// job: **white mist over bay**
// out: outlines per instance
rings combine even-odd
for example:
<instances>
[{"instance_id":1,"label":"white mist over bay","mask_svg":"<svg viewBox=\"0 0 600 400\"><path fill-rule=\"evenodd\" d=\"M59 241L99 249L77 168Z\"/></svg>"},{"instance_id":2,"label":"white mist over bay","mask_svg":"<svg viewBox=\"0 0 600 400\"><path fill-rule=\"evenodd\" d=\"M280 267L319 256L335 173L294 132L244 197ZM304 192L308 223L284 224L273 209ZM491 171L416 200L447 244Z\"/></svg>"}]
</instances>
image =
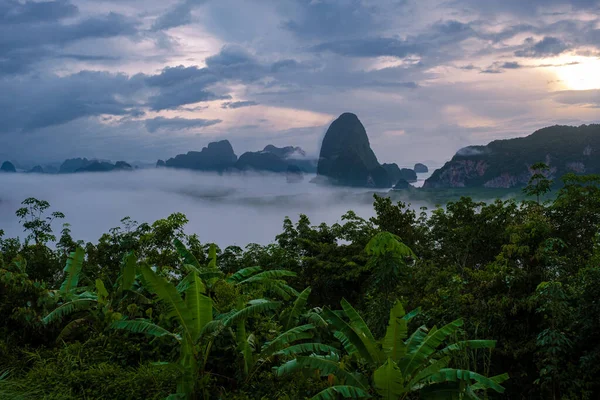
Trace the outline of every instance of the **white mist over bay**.
<instances>
[{"instance_id":1,"label":"white mist over bay","mask_svg":"<svg viewBox=\"0 0 600 400\"><path fill-rule=\"evenodd\" d=\"M0 229L5 231L5 237L25 236L15 212L26 197L33 197L50 202L52 211L62 211L67 218L52 225L57 235L63 222L70 223L73 237L77 240L96 242L102 234L119 225L122 218L128 216L137 221L150 223L176 212L183 212L190 219L185 232L198 234L202 242L214 242L221 246L233 245L244 246L249 243L269 244L281 233L284 216L289 216L295 222L300 214L307 214L313 224L340 222L343 214L351 209L364 218L374 216L370 189L338 188L326 187L310 183L311 176L306 176L304 182L288 183L284 174L257 174L221 175L169 169L149 169L130 172L86 173L61 175L17 174L0 174Z\"/></svg>"}]
</instances>

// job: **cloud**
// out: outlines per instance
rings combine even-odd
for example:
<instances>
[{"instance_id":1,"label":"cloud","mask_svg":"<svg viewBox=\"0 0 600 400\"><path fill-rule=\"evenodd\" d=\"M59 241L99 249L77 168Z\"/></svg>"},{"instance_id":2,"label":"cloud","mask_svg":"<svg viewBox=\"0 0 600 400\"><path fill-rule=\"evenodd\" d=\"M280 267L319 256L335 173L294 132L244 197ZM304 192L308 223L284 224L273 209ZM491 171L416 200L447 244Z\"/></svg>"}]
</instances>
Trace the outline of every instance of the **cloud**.
<instances>
[{"instance_id":1,"label":"cloud","mask_svg":"<svg viewBox=\"0 0 600 400\"><path fill-rule=\"evenodd\" d=\"M27 1L23 3L10 0L0 5L0 74L13 74L30 72L32 66L48 58L59 57L64 47L83 40L106 39L121 36L133 36L138 33L139 22L135 19L116 12L112 12L102 15L84 16L73 21L66 22L67 17L79 16L78 7L66 1L55 1L39 2Z\"/></svg>"},{"instance_id":2,"label":"cloud","mask_svg":"<svg viewBox=\"0 0 600 400\"><path fill-rule=\"evenodd\" d=\"M576 105L596 107L600 107L600 89L592 89L594 90L562 91L555 93L553 97L555 101L564 104L572 105Z\"/></svg>"},{"instance_id":3,"label":"cloud","mask_svg":"<svg viewBox=\"0 0 600 400\"><path fill-rule=\"evenodd\" d=\"M196 119L174 118L157 117L152 119L146 119L144 122L146 128L149 132L153 133L159 130L170 131L188 130L190 129L207 127L221 123L223 120L215 119L211 120L205 119Z\"/></svg>"},{"instance_id":4,"label":"cloud","mask_svg":"<svg viewBox=\"0 0 600 400\"><path fill-rule=\"evenodd\" d=\"M359 0L334 1L328 0L317 1L309 0L298 0L293 2L294 6L294 16L282 24L283 28L302 38L315 38L358 37L363 34L369 32L378 21L376 14L377 9L375 5Z\"/></svg>"},{"instance_id":5,"label":"cloud","mask_svg":"<svg viewBox=\"0 0 600 400\"><path fill-rule=\"evenodd\" d=\"M0 80L0 117L3 122L0 126L0 132L8 133L12 132L29 131L45 127L62 124L82 117L97 116L104 114L117 115L127 115L129 110L137 105L130 96L142 87L139 78L130 78L123 74L113 74L102 72L83 71L66 77L52 76L23 78L18 80L8 79Z\"/></svg>"},{"instance_id":6,"label":"cloud","mask_svg":"<svg viewBox=\"0 0 600 400\"><path fill-rule=\"evenodd\" d=\"M539 58L559 55L569 49L569 46L560 39L548 36L537 42L535 42L530 38L525 41L526 47L521 50L515 51L515 56L520 57L530 57Z\"/></svg>"},{"instance_id":7,"label":"cloud","mask_svg":"<svg viewBox=\"0 0 600 400\"><path fill-rule=\"evenodd\" d=\"M227 102L223 103L221 107L225 109L234 109L252 106L254 106L260 104L254 101L238 101L236 102Z\"/></svg>"},{"instance_id":8,"label":"cloud","mask_svg":"<svg viewBox=\"0 0 600 400\"><path fill-rule=\"evenodd\" d=\"M319 52L328 51L345 56L362 57L370 57L391 56L401 58L407 57L412 54L418 54L421 50L414 44L409 43L405 41L392 38L377 37L352 40L344 40L333 42L326 42L312 47L312 51Z\"/></svg>"},{"instance_id":9,"label":"cloud","mask_svg":"<svg viewBox=\"0 0 600 400\"><path fill-rule=\"evenodd\" d=\"M24 3L16 0L4 0L0 5L0 24L21 24L26 23L52 21L74 16L78 14L78 8L67 0L45 1L40 2L28 0Z\"/></svg>"},{"instance_id":10,"label":"cloud","mask_svg":"<svg viewBox=\"0 0 600 400\"><path fill-rule=\"evenodd\" d=\"M504 62L501 66L501 68L506 69L519 69L523 67L522 65L517 62Z\"/></svg>"},{"instance_id":11,"label":"cloud","mask_svg":"<svg viewBox=\"0 0 600 400\"><path fill-rule=\"evenodd\" d=\"M207 2L204 0L185 0L169 9L155 20L152 26L152 30L164 30L188 24L192 22L192 12L193 8Z\"/></svg>"}]
</instances>

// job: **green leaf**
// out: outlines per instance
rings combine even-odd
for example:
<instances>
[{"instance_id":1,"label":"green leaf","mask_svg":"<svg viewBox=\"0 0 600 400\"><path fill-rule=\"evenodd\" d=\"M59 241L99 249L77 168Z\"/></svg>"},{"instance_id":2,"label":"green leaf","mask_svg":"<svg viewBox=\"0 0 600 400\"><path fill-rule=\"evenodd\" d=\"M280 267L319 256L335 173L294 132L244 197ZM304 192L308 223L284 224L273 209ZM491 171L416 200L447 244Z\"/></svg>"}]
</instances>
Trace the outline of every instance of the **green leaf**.
<instances>
[{"instance_id":1,"label":"green leaf","mask_svg":"<svg viewBox=\"0 0 600 400\"><path fill-rule=\"evenodd\" d=\"M385 336L382 342L382 346L386 355L396 362L406 355L406 345L404 342L408 335L407 320L404 318L406 314L400 301L397 301L390 312L390 315L388 325Z\"/></svg>"},{"instance_id":2,"label":"green leaf","mask_svg":"<svg viewBox=\"0 0 600 400\"><path fill-rule=\"evenodd\" d=\"M69 257L63 270L65 273L65 278L59 290L61 294L65 295L70 292L78 286L79 278L82 268L85 252L81 247L77 247L75 251L70 253Z\"/></svg>"},{"instance_id":3,"label":"green leaf","mask_svg":"<svg viewBox=\"0 0 600 400\"><path fill-rule=\"evenodd\" d=\"M325 344L319 343L302 343L300 344L296 344L280 350L273 354L286 355L294 355L304 353L336 353L340 351L334 347Z\"/></svg>"},{"instance_id":4,"label":"green leaf","mask_svg":"<svg viewBox=\"0 0 600 400\"><path fill-rule=\"evenodd\" d=\"M358 351L356 347L341 331L338 330L334 332L334 337L338 339L348 354L351 356L357 353Z\"/></svg>"},{"instance_id":5,"label":"green leaf","mask_svg":"<svg viewBox=\"0 0 600 400\"><path fill-rule=\"evenodd\" d=\"M262 268L258 266L254 267L251 267L242 269L238 271L226 279L227 282L232 283L239 283L251 276L263 270L262 269Z\"/></svg>"},{"instance_id":6,"label":"green leaf","mask_svg":"<svg viewBox=\"0 0 600 400\"><path fill-rule=\"evenodd\" d=\"M56 321L61 319L65 316L73 313L79 311L88 309L93 306L97 304L97 300L91 299L77 299L63 304L54 310L41 320L44 324L48 324Z\"/></svg>"},{"instance_id":7,"label":"green leaf","mask_svg":"<svg viewBox=\"0 0 600 400\"><path fill-rule=\"evenodd\" d=\"M450 357L445 357L435 361L419 371L411 381L408 386L411 388L413 388L423 380L427 379L432 375L436 374L442 369L447 367L450 361Z\"/></svg>"},{"instance_id":8,"label":"green leaf","mask_svg":"<svg viewBox=\"0 0 600 400\"><path fill-rule=\"evenodd\" d=\"M445 369L441 369L438 373L431 375L427 380L428 383L458 382L461 381L475 381L479 384L478 389L492 389L499 393L503 393L506 389L494 380L471 371L457 369L447 368ZM499 376L504 378L504 375Z\"/></svg>"},{"instance_id":9,"label":"green leaf","mask_svg":"<svg viewBox=\"0 0 600 400\"><path fill-rule=\"evenodd\" d=\"M245 320L249 318L260 314L266 311L277 309L281 304L281 302L264 300L260 299L262 301L258 301L240 310L234 312L226 318L223 322L225 326L230 326L240 320Z\"/></svg>"},{"instance_id":10,"label":"green leaf","mask_svg":"<svg viewBox=\"0 0 600 400\"><path fill-rule=\"evenodd\" d=\"M309 296L312 288L308 287L301 292L295 300L291 310L287 314L283 325L287 330L293 327L296 322L305 311Z\"/></svg>"},{"instance_id":11,"label":"green leaf","mask_svg":"<svg viewBox=\"0 0 600 400\"><path fill-rule=\"evenodd\" d=\"M284 277L295 277L296 275L295 273L290 271L284 270L268 270L270 271L265 271L252 276L243 280L238 283L242 284L259 283L269 280L278 279Z\"/></svg>"},{"instance_id":12,"label":"green leaf","mask_svg":"<svg viewBox=\"0 0 600 400\"><path fill-rule=\"evenodd\" d=\"M373 356L370 351L370 346L365 345L366 337L362 337L347 323L343 320L335 313L327 308L325 308L323 312L325 318L329 320L334 327L342 333L347 340L367 362L374 362L378 357ZM346 348L349 346L345 345L343 346Z\"/></svg>"},{"instance_id":13,"label":"green leaf","mask_svg":"<svg viewBox=\"0 0 600 400\"><path fill-rule=\"evenodd\" d=\"M191 317L190 313L185 303L174 285L158 275L148 266L144 264L141 268L142 275L148 290L157 295L165 307L169 318L176 318L183 328L186 335L190 335L191 332L189 324Z\"/></svg>"},{"instance_id":14,"label":"green leaf","mask_svg":"<svg viewBox=\"0 0 600 400\"><path fill-rule=\"evenodd\" d=\"M137 258L134 251L129 251L125 256L122 263L121 284L120 289L123 291L131 289L135 281L136 273Z\"/></svg>"},{"instance_id":15,"label":"green leaf","mask_svg":"<svg viewBox=\"0 0 600 400\"><path fill-rule=\"evenodd\" d=\"M264 344L261 352L264 357L268 357L277 352L286 346L293 342L300 340L308 339L313 337L313 334L306 331L314 329L314 325L308 324L306 325L298 326L291 329L281 334L277 337L271 341Z\"/></svg>"},{"instance_id":16,"label":"green leaf","mask_svg":"<svg viewBox=\"0 0 600 400\"><path fill-rule=\"evenodd\" d=\"M209 261L208 266L209 269L217 269L217 261L216 246L215 244L211 244L209 248L209 253L208 257Z\"/></svg>"},{"instance_id":17,"label":"green leaf","mask_svg":"<svg viewBox=\"0 0 600 400\"><path fill-rule=\"evenodd\" d=\"M278 367L273 367L273 371L275 375L275 376L280 377L297 371L301 369L302 368L295 358L285 363Z\"/></svg>"},{"instance_id":18,"label":"green leaf","mask_svg":"<svg viewBox=\"0 0 600 400\"><path fill-rule=\"evenodd\" d=\"M320 371L321 376L325 376L331 374L335 375L339 379L346 383L366 390L366 389L358 379L352 374L342 368L339 362L333 361L318 357L308 356L298 356L296 359L300 367L307 368Z\"/></svg>"},{"instance_id":19,"label":"green leaf","mask_svg":"<svg viewBox=\"0 0 600 400\"><path fill-rule=\"evenodd\" d=\"M247 376L253 364L252 351L249 345L245 325L245 321L242 319L237 322L236 332L235 330L238 353L242 354L244 365L244 376Z\"/></svg>"},{"instance_id":20,"label":"green leaf","mask_svg":"<svg viewBox=\"0 0 600 400\"><path fill-rule=\"evenodd\" d=\"M388 400L394 400L398 398L407 391L404 385L404 378L400 370L394 361L389 357L386 362L373 373L374 385L379 395Z\"/></svg>"},{"instance_id":21,"label":"green leaf","mask_svg":"<svg viewBox=\"0 0 600 400\"><path fill-rule=\"evenodd\" d=\"M187 309L189 312L189 319L190 335L194 343L198 340L203 329L212 319L212 300L208 297L204 295L205 291L205 287L198 275L194 273L192 273L191 283L185 293L185 301Z\"/></svg>"},{"instance_id":22,"label":"green leaf","mask_svg":"<svg viewBox=\"0 0 600 400\"><path fill-rule=\"evenodd\" d=\"M509 375L506 373L503 374L494 376L495 377L490 377L489 379L497 384L500 384L509 379ZM472 391L473 390L482 390L486 389L486 386L482 384L478 383L477 383L471 386Z\"/></svg>"},{"instance_id":23,"label":"green leaf","mask_svg":"<svg viewBox=\"0 0 600 400\"><path fill-rule=\"evenodd\" d=\"M181 337L177 335L172 333L165 329L155 324L148 320L142 319L135 319L133 320L121 320L113 322L110 327L113 329L124 330L134 333L141 333L153 336L160 337L169 336L174 338L179 341L181 340Z\"/></svg>"},{"instance_id":24,"label":"green leaf","mask_svg":"<svg viewBox=\"0 0 600 400\"><path fill-rule=\"evenodd\" d=\"M403 320L404 318L407 322L411 320L416 316L420 314L421 310L421 307L419 307L415 309L404 315Z\"/></svg>"},{"instance_id":25,"label":"green leaf","mask_svg":"<svg viewBox=\"0 0 600 400\"><path fill-rule=\"evenodd\" d=\"M87 318L80 318L72 321L67 324L62 330L58 336L56 340L58 342L63 340L68 337L77 329L81 326L90 322Z\"/></svg>"},{"instance_id":26,"label":"green leaf","mask_svg":"<svg viewBox=\"0 0 600 400\"><path fill-rule=\"evenodd\" d=\"M197 259L185 246L179 239L175 238L173 241L175 247L178 253L184 260L184 264L189 264L200 270L201 268L200 264Z\"/></svg>"},{"instance_id":27,"label":"green leaf","mask_svg":"<svg viewBox=\"0 0 600 400\"><path fill-rule=\"evenodd\" d=\"M364 321L360 316L358 312L343 298L341 301L342 308L350 320L350 324L354 329L357 333L367 340L369 344L375 345L375 340L372 334Z\"/></svg>"},{"instance_id":28,"label":"green leaf","mask_svg":"<svg viewBox=\"0 0 600 400\"><path fill-rule=\"evenodd\" d=\"M370 240L365 248L366 254L374 256L380 256L386 254L391 253L397 256L417 258L412 250L401 241L400 237L397 236L388 232L380 232Z\"/></svg>"},{"instance_id":29,"label":"green leaf","mask_svg":"<svg viewBox=\"0 0 600 400\"><path fill-rule=\"evenodd\" d=\"M423 366L423 364L436 350L439 345L449 336L458 330L463 324L462 320L458 319L446 325L439 330L433 329L430 332L422 341L419 346L414 349L414 351L409 352L406 359L402 360L400 367L406 377L410 376L418 369Z\"/></svg>"},{"instance_id":30,"label":"green leaf","mask_svg":"<svg viewBox=\"0 0 600 400\"><path fill-rule=\"evenodd\" d=\"M100 279L96 279L95 285L96 287L96 293L98 301L98 303L102 305L106 304L109 294L105 287L104 282Z\"/></svg>"},{"instance_id":31,"label":"green leaf","mask_svg":"<svg viewBox=\"0 0 600 400\"><path fill-rule=\"evenodd\" d=\"M496 342L495 340L468 340L464 341L461 341L454 343L439 351L440 354L449 354L456 351L461 351L468 348L473 349L482 349L484 348L491 349L495 348Z\"/></svg>"},{"instance_id":32,"label":"green leaf","mask_svg":"<svg viewBox=\"0 0 600 400\"><path fill-rule=\"evenodd\" d=\"M354 386L336 385L337 386L332 386L322 391L316 395L311 398L311 400L338 400L341 395L344 398L349 398L353 399L362 398L367 398L371 397L366 391L360 388Z\"/></svg>"}]
</instances>

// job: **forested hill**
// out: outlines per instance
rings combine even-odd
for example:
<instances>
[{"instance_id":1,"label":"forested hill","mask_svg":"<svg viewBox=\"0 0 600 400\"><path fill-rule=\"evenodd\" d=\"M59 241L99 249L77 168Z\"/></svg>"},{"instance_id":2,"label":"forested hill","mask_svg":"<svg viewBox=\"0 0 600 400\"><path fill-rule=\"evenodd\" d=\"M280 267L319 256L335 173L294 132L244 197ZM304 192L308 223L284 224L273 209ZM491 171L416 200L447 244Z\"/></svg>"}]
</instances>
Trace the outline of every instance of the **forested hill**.
<instances>
[{"instance_id":1,"label":"forested hill","mask_svg":"<svg viewBox=\"0 0 600 400\"><path fill-rule=\"evenodd\" d=\"M459 150L453 158L440 169L435 171L423 186L429 188L471 187L508 188L525 186L531 175L530 167L535 163L542 161L550 166L549 176L557 181L566 173L587 174L600 172L600 125L583 125L578 127L564 126L555 126L542 129L526 137L494 141L485 146L471 146Z\"/></svg>"},{"instance_id":2,"label":"forested hill","mask_svg":"<svg viewBox=\"0 0 600 400\"><path fill-rule=\"evenodd\" d=\"M340 224L313 226L307 216L284 221L283 230L272 245L218 248L184 232L186 217L179 213L146 225L124 218L121 225L90 244L73 239L68 224L56 235L51 224L66 218L44 201L28 198L14 216L22 222L26 238L6 238L0 230L0 396L4 399L257 399L335 399L339 398L432 399L482 398L497 399L600 399L600 242L600 176L570 176L551 202L535 200L550 187L541 175L526 188L534 200L481 203L465 198L419 216L406 204L375 196L375 217L368 221L349 211Z\"/></svg>"}]
</instances>

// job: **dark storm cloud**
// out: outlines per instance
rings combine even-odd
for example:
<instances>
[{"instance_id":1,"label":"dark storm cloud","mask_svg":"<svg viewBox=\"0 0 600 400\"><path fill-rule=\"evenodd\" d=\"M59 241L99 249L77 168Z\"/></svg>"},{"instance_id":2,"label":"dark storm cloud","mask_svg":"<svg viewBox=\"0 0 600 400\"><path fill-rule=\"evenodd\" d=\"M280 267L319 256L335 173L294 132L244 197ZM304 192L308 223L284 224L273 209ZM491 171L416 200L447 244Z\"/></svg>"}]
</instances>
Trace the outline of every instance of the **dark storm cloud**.
<instances>
[{"instance_id":1,"label":"dark storm cloud","mask_svg":"<svg viewBox=\"0 0 600 400\"><path fill-rule=\"evenodd\" d=\"M296 0L292 2L296 5L295 14L291 19L285 21L281 26L302 38L314 38L318 39L342 37L358 37L362 34L369 32L377 22L376 14L377 8L360 0L330 1Z\"/></svg>"},{"instance_id":2,"label":"dark storm cloud","mask_svg":"<svg viewBox=\"0 0 600 400\"><path fill-rule=\"evenodd\" d=\"M145 106L151 110L178 109L185 105L216 100L228 100L232 97L227 93L219 93L212 90L213 85L231 82L252 82L273 74L273 64L295 66L299 63L284 60L274 63L264 63L246 51L237 47L228 46L206 60L207 67L169 67L154 75L138 74L132 76L102 72L85 71L65 76L50 75L0 79L0 118L3 122L0 126L0 132L30 131L50 126L60 125L80 118L104 115L123 116L139 116ZM148 128L156 130L157 126L174 128L185 126L184 122L177 119L173 120L157 119L149 123ZM227 108L238 108L256 104L253 102L228 102ZM191 120L195 126L199 126L200 120ZM279 72L287 69L274 68Z\"/></svg>"},{"instance_id":3,"label":"dark storm cloud","mask_svg":"<svg viewBox=\"0 0 600 400\"><path fill-rule=\"evenodd\" d=\"M152 76L146 78L147 84L158 89L158 93L149 99L148 104L153 110L175 109L182 106L199 102L231 99L228 93L220 94L211 91L210 86L219 83L231 81L246 83L251 83L271 75L295 69L302 68L300 64L293 60L286 59L270 63L264 63L240 46L224 46L219 53L205 59L206 67L200 68L195 66L189 67L178 66L165 68L160 74Z\"/></svg>"},{"instance_id":4,"label":"dark storm cloud","mask_svg":"<svg viewBox=\"0 0 600 400\"><path fill-rule=\"evenodd\" d=\"M325 42L313 47L312 50L316 52L329 51L340 55L358 57L368 57L391 56L401 58L407 57L412 54L419 54L422 49L414 44L407 41L391 38L377 37L375 38L368 38L352 40L344 40L332 42Z\"/></svg>"},{"instance_id":5,"label":"dark storm cloud","mask_svg":"<svg viewBox=\"0 0 600 400\"><path fill-rule=\"evenodd\" d=\"M531 38L526 41L527 48L514 52L516 57L528 57L539 58L559 55L569 49L569 46L561 40L555 37L545 37L541 40L536 42Z\"/></svg>"},{"instance_id":6,"label":"dark storm cloud","mask_svg":"<svg viewBox=\"0 0 600 400\"><path fill-rule=\"evenodd\" d=\"M10 0L0 4L0 74L12 74L29 72L33 64L48 59L61 57L61 49L70 44L87 39L103 39L121 36L129 36L137 34L139 23L134 19L112 11L103 15L85 16L74 21L66 21L68 17L79 16L78 8L74 5L67 1L27 2L23 3L16 1Z\"/></svg>"},{"instance_id":7,"label":"dark storm cloud","mask_svg":"<svg viewBox=\"0 0 600 400\"><path fill-rule=\"evenodd\" d=\"M186 130L196 128L202 128L218 124L222 122L221 120L217 119L210 120L206 119L195 119L173 118L156 117L152 119L148 119L144 121L145 127L149 132L153 133L159 130L172 131Z\"/></svg>"},{"instance_id":8,"label":"dark storm cloud","mask_svg":"<svg viewBox=\"0 0 600 400\"><path fill-rule=\"evenodd\" d=\"M10 79L0 80L0 118L3 122L0 126L0 132L29 131L49 126L58 125L80 118L105 114L116 115L126 115L129 109L135 105L130 95L141 88L141 81L137 78L130 78L122 74L112 74L101 72L82 71L78 73L64 77L52 76L23 78L18 80Z\"/></svg>"},{"instance_id":9,"label":"dark storm cloud","mask_svg":"<svg viewBox=\"0 0 600 400\"><path fill-rule=\"evenodd\" d=\"M158 17L154 22L152 26L152 30L164 30L188 24L192 22L192 12L193 8L206 2L206 0L185 0L166 10L166 12Z\"/></svg>"},{"instance_id":10,"label":"dark storm cloud","mask_svg":"<svg viewBox=\"0 0 600 400\"><path fill-rule=\"evenodd\" d=\"M16 0L4 0L0 5L0 24L19 24L35 22L53 21L72 16L77 15L78 11L77 7L66 0L48 1L37 2L33 1L20 2Z\"/></svg>"},{"instance_id":11,"label":"dark storm cloud","mask_svg":"<svg viewBox=\"0 0 600 400\"><path fill-rule=\"evenodd\" d=\"M235 109L252 106L258 105L258 103L254 101L239 101L235 102L227 102L223 103L221 107L225 109Z\"/></svg>"},{"instance_id":12,"label":"dark storm cloud","mask_svg":"<svg viewBox=\"0 0 600 400\"><path fill-rule=\"evenodd\" d=\"M470 0L457 0L450 3L455 7L468 7L479 12L488 13L494 13L503 12L510 13L521 16L528 16L552 12L554 7L570 7L576 10L593 10L600 7L600 0L571 0L567 1L563 0L512 0L492 1Z\"/></svg>"},{"instance_id":13,"label":"dark storm cloud","mask_svg":"<svg viewBox=\"0 0 600 400\"><path fill-rule=\"evenodd\" d=\"M325 42L312 47L312 51L319 52L328 51L337 54L346 56L370 58L384 56L403 58L413 55L436 54L445 46L457 46L463 41L473 37L477 37L478 33L469 25L455 20L434 23L427 32L417 35L409 36L405 39L386 37L371 37Z\"/></svg>"}]
</instances>

